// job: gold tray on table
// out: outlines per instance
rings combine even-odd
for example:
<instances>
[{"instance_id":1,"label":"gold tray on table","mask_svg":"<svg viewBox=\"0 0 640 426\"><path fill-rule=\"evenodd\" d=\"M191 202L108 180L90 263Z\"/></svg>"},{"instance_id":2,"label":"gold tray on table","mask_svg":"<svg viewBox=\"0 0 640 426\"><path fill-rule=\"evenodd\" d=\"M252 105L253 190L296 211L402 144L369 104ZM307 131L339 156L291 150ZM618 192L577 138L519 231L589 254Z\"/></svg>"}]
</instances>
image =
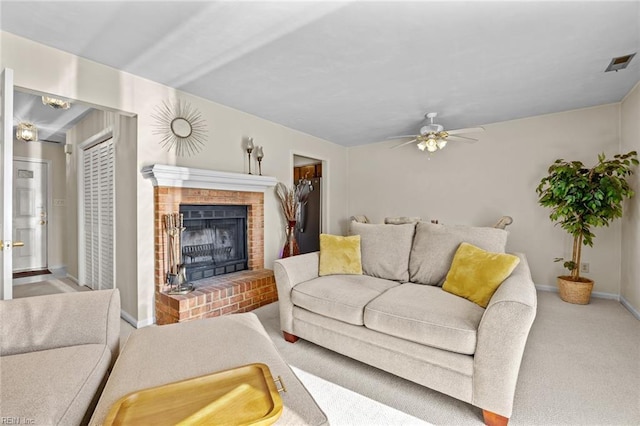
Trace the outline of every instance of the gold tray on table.
<instances>
[{"instance_id":1,"label":"gold tray on table","mask_svg":"<svg viewBox=\"0 0 640 426\"><path fill-rule=\"evenodd\" d=\"M142 424L165 425L269 425L275 422L282 413L283 404L267 364L255 363L236 368L131 393L119 399L111 408L103 425L133 425Z\"/></svg>"}]
</instances>

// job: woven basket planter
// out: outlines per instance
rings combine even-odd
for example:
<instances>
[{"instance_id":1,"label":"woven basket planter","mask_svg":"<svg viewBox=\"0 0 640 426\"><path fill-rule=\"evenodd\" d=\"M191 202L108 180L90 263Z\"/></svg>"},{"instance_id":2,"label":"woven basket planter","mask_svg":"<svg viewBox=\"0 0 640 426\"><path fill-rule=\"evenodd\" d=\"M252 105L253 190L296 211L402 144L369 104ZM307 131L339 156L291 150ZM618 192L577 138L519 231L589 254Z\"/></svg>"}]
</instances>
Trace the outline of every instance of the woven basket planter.
<instances>
[{"instance_id":1,"label":"woven basket planter","mask_svg":"<svg viewBox=\"0 0 640 426\"><path fill-rule=\"evenodd\" d=\"M557 280L560 298L565 302L584 305L589 304L594 281L584 278L580 278L582 281L572 281L570 276L559 276Z\"/></svg>"}]
</instances>

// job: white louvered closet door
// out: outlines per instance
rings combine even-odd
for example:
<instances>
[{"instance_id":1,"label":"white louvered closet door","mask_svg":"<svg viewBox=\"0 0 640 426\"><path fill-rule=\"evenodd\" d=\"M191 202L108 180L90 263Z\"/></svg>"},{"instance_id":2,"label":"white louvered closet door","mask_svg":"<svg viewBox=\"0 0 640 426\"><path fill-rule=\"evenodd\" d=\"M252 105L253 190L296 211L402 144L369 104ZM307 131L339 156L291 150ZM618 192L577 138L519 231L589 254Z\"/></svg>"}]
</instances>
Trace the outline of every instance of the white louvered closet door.
<instances>
[{"instance_id":1,"label":"white louvered closet door","mask_svg":"<svg viewBox=\"0 0 640 426\"><path fill-rule=\"evenodd\" d=\"M114 256L114 152L113 139L109 139L85 150L83 167L84 181L84 252L84 284L96 290L113 288Z\"/></svg>"}]
</instances>

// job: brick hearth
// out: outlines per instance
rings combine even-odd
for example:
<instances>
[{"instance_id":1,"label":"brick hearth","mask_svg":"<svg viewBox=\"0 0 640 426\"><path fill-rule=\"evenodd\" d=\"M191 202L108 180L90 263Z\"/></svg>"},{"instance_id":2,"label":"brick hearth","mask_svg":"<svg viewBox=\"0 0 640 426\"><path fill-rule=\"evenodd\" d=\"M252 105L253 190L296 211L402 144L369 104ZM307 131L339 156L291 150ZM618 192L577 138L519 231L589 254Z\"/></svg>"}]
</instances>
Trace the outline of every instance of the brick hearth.
<instances>
[{"instance_id":1,"label":"brick hearth","mask_svg":"<svg viewBox=\"0 0 640 426\"><path fill-rule=\"evenodd\" d=\"M277 295L274 276L271 270L262 269L254 271L243 271L205 279L197 282L203 286L185 295L170 295L160 292L156 293L156 316L158 324L165 324L218 316L228 314L249 311L277 300Z\"/></svg>"},{"instance_id":2,"label":"brick hearth","mask_svg":"<svg viewBox=\"0 0 640 426\"><path fill-rule=\"evenodd\" d=\"M273 271L264 268L264 192L259 192L168 186L157 184L154 188L155 232L155 290L156 321L159 325L240 312L246 312L277 300L277 293ZM196 288L193 292L183 295L168 295L165 278L168 267L166 234L163 228L162 217L166 214L179 212L179 204L224 204L248 206L247 230L248 246L248 270L217 276L194 282Z\"/></svg>"}]
</instances>

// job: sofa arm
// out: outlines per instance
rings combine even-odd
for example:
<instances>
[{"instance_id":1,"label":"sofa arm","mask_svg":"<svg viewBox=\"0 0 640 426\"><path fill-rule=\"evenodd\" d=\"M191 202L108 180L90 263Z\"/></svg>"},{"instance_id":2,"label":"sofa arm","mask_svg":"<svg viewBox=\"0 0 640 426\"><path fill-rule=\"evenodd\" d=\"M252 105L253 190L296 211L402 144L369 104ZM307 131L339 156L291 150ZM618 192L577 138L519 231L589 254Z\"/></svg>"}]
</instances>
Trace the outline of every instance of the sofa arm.
<instances>
[{"instance_id":1,"label":"sofa arm","mask_svg":"<svg viewBox=\"0 0 640 426\"><path fill-rule=\"evenodd\" d=\"M119 290L105 290L58 294L0 301L0 356L10 355L85 344L105 344L110 348L113 360L117 358L119 347L120 323L120 299Z\"/></svg>"},{"instance_id":2,"label":"sofa arm","mask_svg":"<svg viewBox=\"0 0 640 426\"><path fill-rule=\"evenodd\" d=\"M509 278L505 280L494 294L487 307L480 322L474 359L473 396L473 404L481 408L508 418L511 416L516 385L521 361L529 332L536 315L537 301L536 291L525 255L516 253L520 258L520 262Z\"/></svg>"},{"instance_id":3,"label":"sofa arm","mask_svg":"<svg viewBox=\"0 0 640 426\"><path fill-rule=\"evenodd\" d=\"M302 282L318 277L319 267L319 252L310 253L281 259L274 261L274 273L277 287L279 304L281 329L285 332L293 334L293 317L292 315L293 305L291 301L291 291L294 286Z\"/></svg>"}]
</instances>

